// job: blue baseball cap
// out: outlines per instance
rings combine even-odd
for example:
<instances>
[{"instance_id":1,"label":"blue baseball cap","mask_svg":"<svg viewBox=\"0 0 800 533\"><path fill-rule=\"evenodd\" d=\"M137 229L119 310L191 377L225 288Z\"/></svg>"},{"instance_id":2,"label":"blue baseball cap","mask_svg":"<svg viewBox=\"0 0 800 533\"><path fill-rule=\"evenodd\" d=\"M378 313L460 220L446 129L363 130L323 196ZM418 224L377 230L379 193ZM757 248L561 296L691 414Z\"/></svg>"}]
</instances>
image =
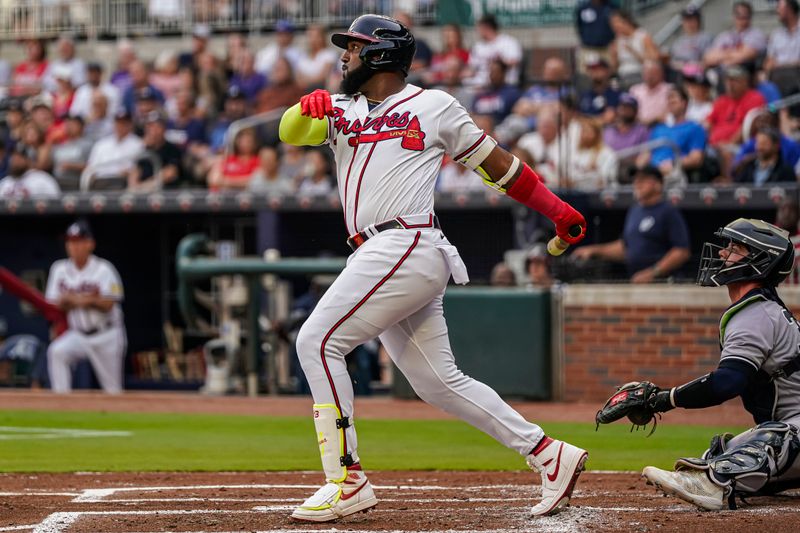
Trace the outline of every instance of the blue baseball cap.
<instances>
[{"instance_id":1,"label":"blue baseball cap","mask_svg":"<svg viewBox=\"0 0 800 533\"><path fill-rule=\"evenodd\" d=\"M278 32L283 32L290 33L294 32L295 27L293 23L289 20L285 19L281 19L276 22L275 31Z\"/></svg>"},{"instance_id":2,"label":"blue baseball cap","mask_svg":"<svg viewBox=\"0 0 800 533\"><path fill-rule=\"evenodd\" d=\"M68 227L65 233L65 240L93 239L94 237L88 222L84 219L78 219Z\"/></svg>"},{"instance_id":3,"label":"blue baseball cap","mask_svg":"<svg viewBox=\"0 0 800 533\"><path fill-rule=\"evenodd\" d=\"M632 107L638 110L638 106L639 106L638 102L634 96L629 93L622 93L619 97L618 102L618 106L627 105Z\"/></svg>"}]
</instances>

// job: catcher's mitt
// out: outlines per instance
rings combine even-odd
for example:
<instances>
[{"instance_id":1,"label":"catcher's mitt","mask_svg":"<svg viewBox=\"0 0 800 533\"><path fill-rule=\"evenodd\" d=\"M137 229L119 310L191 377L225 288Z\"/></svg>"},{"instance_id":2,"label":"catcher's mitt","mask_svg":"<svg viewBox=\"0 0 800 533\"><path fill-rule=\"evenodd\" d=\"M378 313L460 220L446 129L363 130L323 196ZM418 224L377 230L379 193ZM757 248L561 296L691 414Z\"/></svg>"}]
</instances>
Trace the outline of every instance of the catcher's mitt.
<instances>
[{"instance_id":1,"label":"catcher's mitt","mask_svg":"<svg viewBox=\"0 0 800 533\"><path fill-rule=\"evenodd\" d=\"M620 386L615 394L610 397L596 415L596 423L598 428L600 424L607 424L627 416L633 425L631 431L635 428L641 427L653 422L653 426L648 436L654 432L657 424L656 413L665 410L657 408L657 398L660 392L669 395L669 391L663 391L652 383L647 381L631 382Z\"/></svg>"}]
</instances>

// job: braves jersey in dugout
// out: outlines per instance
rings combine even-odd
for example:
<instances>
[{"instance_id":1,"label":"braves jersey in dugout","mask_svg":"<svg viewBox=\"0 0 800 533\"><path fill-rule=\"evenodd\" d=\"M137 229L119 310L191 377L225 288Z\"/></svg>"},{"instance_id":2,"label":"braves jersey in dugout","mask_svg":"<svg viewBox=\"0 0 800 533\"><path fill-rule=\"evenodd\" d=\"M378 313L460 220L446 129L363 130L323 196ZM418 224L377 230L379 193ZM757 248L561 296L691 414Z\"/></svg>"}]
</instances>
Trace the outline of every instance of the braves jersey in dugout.
<instances>
[{"instance_id":1,"label":"braves jersey in dugout","mask_svg":"<svg viewBox=\"0 0 800 533\"><path fill-rule=\"evenodd\" d=\"M123 325L123 317L120 303L123 299L123 289L119 274L111 263L106 260L91 255L83 269L78 269L70 259L57 260L52 266L48 278L45 298L52 303L57 303L61 296L67 293L88 294L98 294L105 298L116 301L110 312L105 313L97 309L87 308L72 309L68 312L67 317L69 328L82 332L86 332L95 330L100 331Z\"/></svg>"},{"instance_id":2,"label":"braves jersey in dugout","mask_svg":"<svg viewBox=\"0 0 800 533\"><path fill-rule=\"evenodd\" d=\"M366 98L360 94L350 95L332 94L333 116L328 118L328 137L324 143L330 146L335 155L339 192L348 233L352 235L370 225L393 219L399 216L433 213L435 183L445 154L459 161L480 149L484 143L494 141L476 126L463 106L449 94L438 90L425 90L410 84L371 109Z\"/></svg>"}]
</instances>

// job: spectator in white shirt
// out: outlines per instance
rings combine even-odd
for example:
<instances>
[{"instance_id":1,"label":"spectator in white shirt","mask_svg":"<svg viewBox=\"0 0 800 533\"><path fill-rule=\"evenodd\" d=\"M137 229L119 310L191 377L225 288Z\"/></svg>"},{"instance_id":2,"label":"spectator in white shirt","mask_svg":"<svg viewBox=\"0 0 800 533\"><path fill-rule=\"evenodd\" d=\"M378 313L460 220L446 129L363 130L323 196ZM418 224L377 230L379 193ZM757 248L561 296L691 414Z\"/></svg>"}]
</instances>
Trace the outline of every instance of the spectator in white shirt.
<instances>
[{"instance_id":1,"label":"spectator in white shirt","mask_svg":"<svg viewBox=\"0 0 800 533\"><path fill-rule=\"evenodd\" d=\"M533 157L536 171L545 181L549 186L558 183L559 138L558 121L558 110L551 107L541 109L537 116L537 130L522 136L518 141L517 146L527 151Z\"/></svg>"},{"instance_id":2,"label":"spectator in white shirt","mask_svg":"<svg viewBox=\"0 0 800 533\"><path fill-rule=\"evenodd\" d=\"M327 46L325 30L321 25L309 25L306 31L307 49L298 63L294 65L298 82L305 91L311 91L315 89L324 87L327 80L338 58L338 54Z\"/></svg>"},{"instance_id":3,"label":"spectator in white shirt","mask_svg":"<svg viewBox=\"0 0 800 533\"><path fill-rule=\"evenodd\" d=\"M569 160L568 184L570 188L581 191L594 192L617 185L617 174L619 163L616 154L604 143L602 133L602 123L596 119L587 117L580 120L581 131L578 148L571 156Z\"/></svg>"},{"instance_id":4,"label":"spectator in white shirt","mask_svg":"<svg viewBox=\"0 0 800 533\"><path fill-rule=\"evenodd\" d=\"M55 92L57 89L57 81L53 73L65 67L70 69L72 86L79 87L85 83L87 74L85 62L76 56L75 49L75 44L72 38L67 36L61 36L56 45L57 59L50 61L44 75L43 82L44 88L50 92Z\"/></svg>"},{"instance_id":5,"label":"spectator in white shirt","mask_svg":"<svg viewBox=\"0 0 800 533\"><path fill-rule=\"evenodd\" d=\"M466 82L470 85L485 87L489 85L489 74L492 61L500 58L507 67L506 80L508 84L515 85L519 82L520 64L522 57L522 49L520 43L510 35L499 33L499 26L496 19L493 15L484 15L478 22L476 28L479 39L473 46L470 52L469 65L473 75Z\"/></svg>"},{"instance_id":6,"label":"spectator in white shirt","mask_svg":"<svg viewBox=\"0 0 800 533\"><path fill-rule=\"evenodd\" d=\"M777 7L777 13L782 26L774 30L770 35L767 55L764 65L764 70L770 75L770 79L777 85L783 97L800 92L800 24L798 18L800 7L797 0L780 0Z\"/></svg>"},{"instance_id":7,"label":"spectator in white shirt","mask_svg":"<svg viewBox=\"0 0 800 533\"><path fill-rule=\"evenodd\" d=\"M291 65L297 65L300 61L302 57L302 53L296 46L292 44L294 39L294 26L290 21L284 20L280 20L276 23L275 32L275 40L257 53L255 64L255 70L260 73L268 76L271 71L276 61L279 57L284 57L289 61Z\"/></svg>"},{"instance_id":8,"label":"spectator in white shirt","mask_svg":"<svg viewBox=\"0 0 800 533\"><path fill-rule=\"evenodd\" d=\"M96 62L91 62L87 68L87 82L76 90L72 104L70 108L70 114L79 116L85 120L89 118L91 114L92 102L92 97L95 91L99 90L106 98L109 111L114 114L119 106L121 100L121 96L118 88L108 82L103 82L103 68L101 64Z\"/></svg>"},{"instance_id":9,"label":"spectator in white shirt","mask_svg":"<svg viewBox=\"0 0 800 533\"><path fill-rule=\"evenodd\" d=\"M42 197L57 197L61 191L55 179L49 174L43 171L33 168L32 154L30 148L19 142L10 156L8 175L0 181L0 198L13 198L20 199Z\"/></svg>"},{"instance_id":10,"label":"spectator in white shirt","mask_svg":"<svg viewBox=\"0 0 800 533\"><path fill-rule=\"evenodd\" d=\"M98 140L91 151L85 172L89 172L96 178L100 179L126 176L144 150L144 144L141 138L133 134L133 122L131 116L123 107L116 112L114 123L114 134Z\"/></svg>"}]
</instances>

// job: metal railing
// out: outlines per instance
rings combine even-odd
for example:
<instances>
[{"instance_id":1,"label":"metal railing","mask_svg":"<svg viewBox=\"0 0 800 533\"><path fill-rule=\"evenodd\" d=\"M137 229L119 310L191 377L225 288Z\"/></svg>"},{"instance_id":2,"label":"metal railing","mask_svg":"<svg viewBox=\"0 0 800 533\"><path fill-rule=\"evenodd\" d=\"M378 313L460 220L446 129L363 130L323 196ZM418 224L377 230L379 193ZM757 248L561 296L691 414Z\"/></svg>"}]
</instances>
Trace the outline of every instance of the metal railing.
<instances>
[{"instance_id":1,"label":"metal railing","mask_svg":"<svg viewBox=\"0 0 800 533\"><path fill-rule=\"evenodd\" d=\"M0 0L0 39L12 39L28 37L54 37L65 33L88 38L135 35L190 34L197 24L204 24L214 31L231 31L254 32L274 29L278 21L287 20L297 26L319 23L328 26L347 26L356 16L369 12L389 15L397 9L413 9L412 15L419 24L434 23L437 13L437 0L276 0L85 0Z\"/></svg>"}]
</instances>

